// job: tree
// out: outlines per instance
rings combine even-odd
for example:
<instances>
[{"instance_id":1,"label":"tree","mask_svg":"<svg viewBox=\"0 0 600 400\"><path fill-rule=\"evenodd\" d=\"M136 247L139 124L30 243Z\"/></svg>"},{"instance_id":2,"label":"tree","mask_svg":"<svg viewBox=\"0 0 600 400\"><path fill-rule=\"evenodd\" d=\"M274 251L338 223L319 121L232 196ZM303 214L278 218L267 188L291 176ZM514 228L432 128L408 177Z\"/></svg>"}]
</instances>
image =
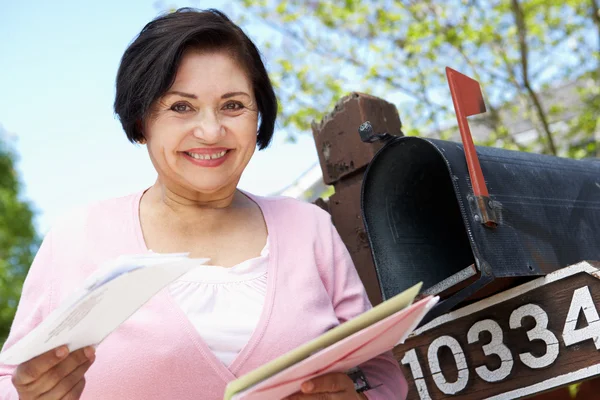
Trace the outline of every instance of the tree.
<instances>
[{"instance_id":1,"label":"tree","mask_svg":"<svg viewBox=\"0 0 600 400\"><path fill-rule=\"evenodd\" d=\"M594 137L598 127L597 112L600 101L600 17L597 0L343 0L331 1L309 0L239 0L244 9L234 18L264 25L275 34L263 45L282 106L281 113L284 126L301 131L307 131L311 121L322 117L342 95L354 90L371 93L397 103L407 134L436 135L445 138L455 131L452 105L444 73L445 66L449 66L475 78L481 83L489 113L478 121L488 127L486 137L478 140L483 144L576 157L596 155L600 148ZM552 96L558 85L573 84L577 94L577 104L565 104ZM527 121L534 129L535 141L520 139L511 123L516 118Z\"/></svg>"},{"instance_id":2,"label":"tree","mask_svg":"<svg viewBox=\"0 0 600 400\"><path fill-rule=\"evenodd\" d=\"M20 198L20 184L14 167L15 157L14 153L3 138L0 130L0 344L4 343L9 331L16 310L22 287L23 282L38 246L39 241L32 222L34 215L30 203Z\"/></svg>"}]
</instances>

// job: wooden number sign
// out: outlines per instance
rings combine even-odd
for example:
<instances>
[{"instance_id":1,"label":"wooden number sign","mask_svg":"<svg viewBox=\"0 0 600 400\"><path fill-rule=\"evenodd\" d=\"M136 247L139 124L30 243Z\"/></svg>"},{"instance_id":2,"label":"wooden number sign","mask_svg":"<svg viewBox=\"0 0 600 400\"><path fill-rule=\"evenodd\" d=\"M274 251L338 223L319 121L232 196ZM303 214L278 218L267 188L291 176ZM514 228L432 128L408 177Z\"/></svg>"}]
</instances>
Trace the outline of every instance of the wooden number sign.
<instances>
[{"instance_id":1,"label":"wooden number sign","mask_svg":"<svg viewBox=\"0 0 600 400\"><path fill-rule=\"evenodd\" d=\"M600 263L582 262L439 317L420 328L404 343L393 350L400 363L410 385L409 400L464 399L512 399L524 397L600 375Z\"/></svg>"}]
</instances>

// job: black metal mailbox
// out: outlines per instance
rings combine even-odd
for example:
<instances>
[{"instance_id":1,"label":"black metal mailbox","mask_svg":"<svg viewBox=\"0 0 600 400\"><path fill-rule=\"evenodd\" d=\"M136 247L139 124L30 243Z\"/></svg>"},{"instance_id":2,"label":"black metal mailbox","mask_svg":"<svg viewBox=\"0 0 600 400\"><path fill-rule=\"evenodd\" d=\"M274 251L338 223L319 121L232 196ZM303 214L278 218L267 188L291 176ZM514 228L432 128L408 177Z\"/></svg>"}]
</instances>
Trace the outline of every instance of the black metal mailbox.
<instances>
[{"instance_id":1,"label":"black metal mailbox","mask_svg":"<svg viewBox=\"0 0 600 400\"><path fill-rule=\"evenodd\" d=\"M543 275L583 260L600 260L600 160L577 160L477 146L476 152L489 193L484 203L479 202L474 192L463 145L455 142L414 137L389 137L385 135L376 135L387 143L373 158L364 176L361 198L363 218L384 300L423 280L426 294L438 294L444 299L428 319L447 311L460 303L482 297L529 279ZM494 224L484 224L485 213L493 216Z\"/></svg>"}]
</instances>

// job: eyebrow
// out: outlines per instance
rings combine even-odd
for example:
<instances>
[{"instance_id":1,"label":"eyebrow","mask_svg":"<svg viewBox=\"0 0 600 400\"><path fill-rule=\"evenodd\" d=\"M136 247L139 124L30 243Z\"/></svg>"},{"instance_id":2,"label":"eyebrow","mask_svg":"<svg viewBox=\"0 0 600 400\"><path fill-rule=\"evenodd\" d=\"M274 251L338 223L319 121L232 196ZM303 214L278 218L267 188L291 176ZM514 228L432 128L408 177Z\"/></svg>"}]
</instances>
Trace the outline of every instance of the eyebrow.
<instances>
[{"instance_id":1,"label":"eyebrow","mask_svg":"<svg viewBox=\"0 0 600 400\"><path fill-rule=\"evenodd\" d=\"M244 95L245 96L250 97L250 95L244 92L229 92L221 96L222 99L225 99L233 97L240 95Z\"/></svg>"},{"instance_id":2,"label":"eyebrow","mask_svg":"<svg viewBox=\"0 0 600 400\"><path fill-rule=\"evenodd\" d=\"M168 95L179 95L183 97L195 99L199 99L196 95L184 92L178 91L170 91L165 94ZM226 99L240 95L243 95L249 97L251 96L245 92L228 92L221 96L222 99Z\"/></svg>"},{"instance_id":3,"label":"eyebrow","mask_svg":"<svg viewBox=\"0 0 600 400\"><path fill-rule=\"evenodd\" d=\"M197 96L193 94L177 91L170 91L165 94L166 95L179 95L183 97L195 99L197 99Z\"/></svg>"}]
</instances>

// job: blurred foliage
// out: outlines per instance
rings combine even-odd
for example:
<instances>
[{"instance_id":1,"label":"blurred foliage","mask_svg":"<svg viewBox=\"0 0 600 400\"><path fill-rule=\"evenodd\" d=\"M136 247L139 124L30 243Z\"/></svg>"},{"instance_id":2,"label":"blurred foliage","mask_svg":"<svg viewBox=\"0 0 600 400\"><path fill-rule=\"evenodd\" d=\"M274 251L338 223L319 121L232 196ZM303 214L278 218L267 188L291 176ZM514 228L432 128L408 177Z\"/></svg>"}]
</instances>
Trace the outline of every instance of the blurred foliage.
<instances>
[{"instance_id":1,"label":"blurred foliage","mask_svg":"<svg viewBox=\"0 0 600 400\"><path fill-rule=\"evenodd\" d=\"M398 106L405 133L453 138L455 121L444 68L448 66L479 80L489 109L480 122L487 127L486 134L475 138L481 144L574 157L596 156L600 150L594 136L598 125L600 62L599 58L600 16L596 0L329 0L237 0L232 17L246 26L260 24L273 33L261 46L280 99L283 125L291 131L308 131L311 121L320 119L344 95L351 91L367 92L393 102ZM576 101L566 104L560 96L553 96L557 87L575 83ZM516 120L526 121L532 133L528 141L517 137Z\"/></svg>"},{"instance_id":2,"label":"blurred foliage","mask_svg":"<svg viewBox=\"0 0 600 400\"><path fill-rule=\"evenodd\" d=\"M9 148L0 135L0 344L3 344L9 332L21 291L22 285L39 243L33 223L34 215L30 204L19 197L20 187L19 181L14 167L15 155Z\"/></svg>"}]
</instances>

